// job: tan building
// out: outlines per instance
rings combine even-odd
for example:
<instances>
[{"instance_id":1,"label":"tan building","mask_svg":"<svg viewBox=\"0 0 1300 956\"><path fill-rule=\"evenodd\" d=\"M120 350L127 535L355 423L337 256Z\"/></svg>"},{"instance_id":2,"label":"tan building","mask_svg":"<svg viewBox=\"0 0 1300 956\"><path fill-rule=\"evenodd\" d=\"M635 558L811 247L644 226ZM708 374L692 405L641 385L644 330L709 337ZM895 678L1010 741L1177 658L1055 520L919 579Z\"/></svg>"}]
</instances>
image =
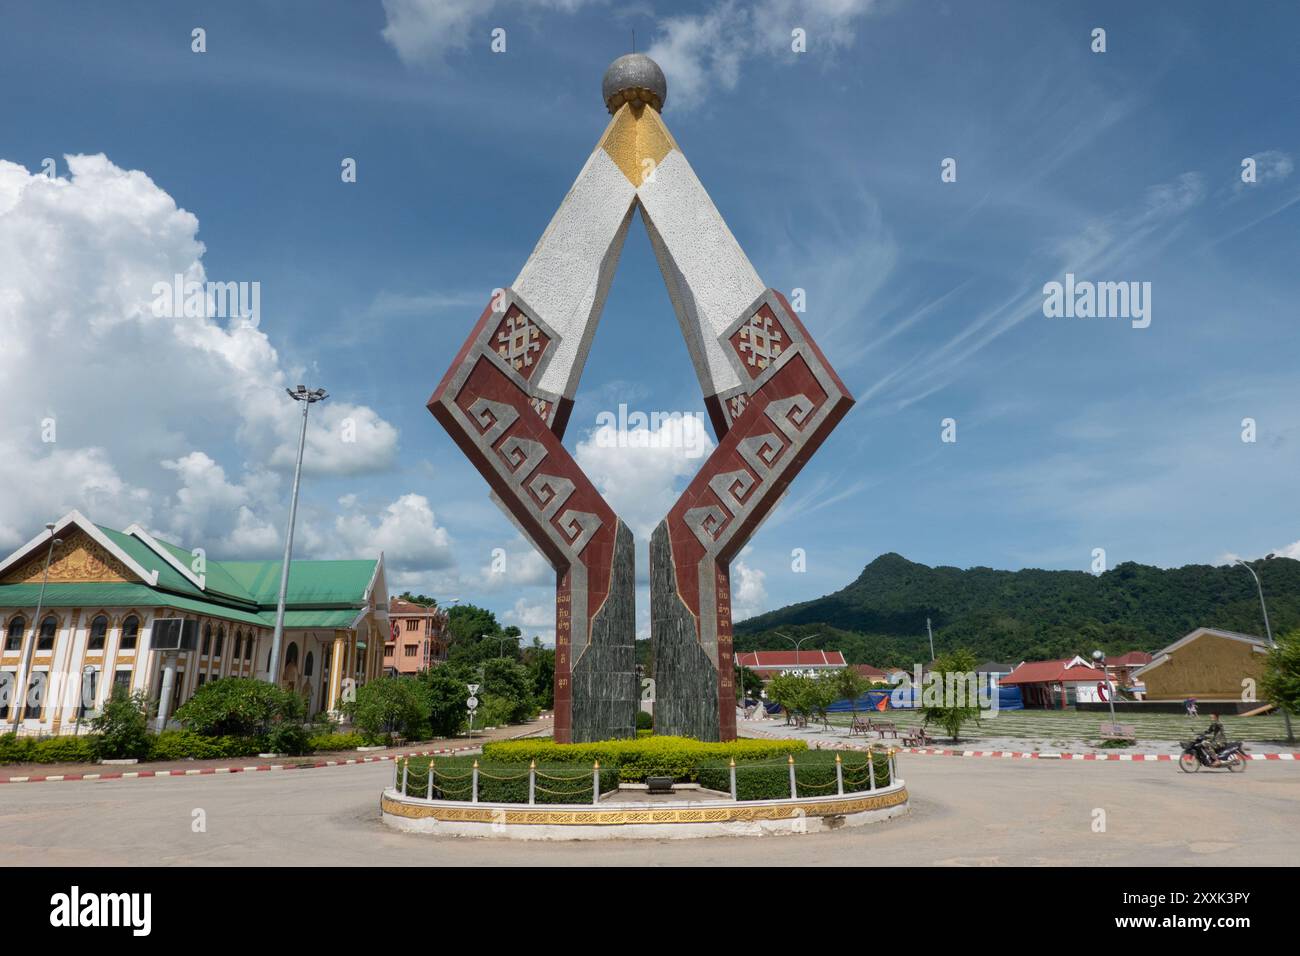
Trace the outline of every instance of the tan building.
<instances>
[{"instance_id":1,"label":"tan building","mask_svg":"<svg viewBox=\"0 0 1300 956\"><path fill-rule=\"evenodd\" d=\"M121 531L95 524L74 510L0 561L0 732L41 735L83 732L115 688L143 693L158 705L160 727L203 684L225 677L270 678L270 656L281 572L280 561L219 561L158 538L136 525ZM343 694L379 671L381 639L388 630L383 554L374 560L291 561L278 683L304 696L309 713L337 710Z\"/></svg>"},{"instance_id":2,"label":"tan building","mask_svg":"<svg viewBox=\"0 0 1300 956\"><path fill-rule=\"evenodd\" d=\"M384 647L383 666L387 674L413 674L446 660L448 645L446 630L448 616L446 611L436 606L428 607L393 597L389 603L390 633Z\"/></svg>"},{"instance_id":3,"label":"tan building","mask_svg":"<svg viewBox=\"0 0 1300 956\"><path fill-rule=\"evenodd\" d=\"M1269 643L1261 637L1210 628L1199 628L1155 654L1152 661L1132 672L1132 677L1144 683L1146 700L1182 700L1186 699L1240 701L1248 690L1253 689L1263 675L1265 655L1269 652Z\"/></svg>"}]
</instances>

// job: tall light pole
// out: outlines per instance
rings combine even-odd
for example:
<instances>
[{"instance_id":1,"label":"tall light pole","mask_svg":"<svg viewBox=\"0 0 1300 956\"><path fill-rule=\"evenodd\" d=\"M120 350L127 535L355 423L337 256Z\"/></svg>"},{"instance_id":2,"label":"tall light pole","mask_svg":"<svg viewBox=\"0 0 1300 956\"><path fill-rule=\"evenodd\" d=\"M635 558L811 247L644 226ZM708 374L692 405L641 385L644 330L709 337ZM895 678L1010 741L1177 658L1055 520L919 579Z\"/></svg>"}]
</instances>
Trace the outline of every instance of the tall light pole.
<instances>
[{"instance_id":1,"label":"tall light pole","mask_svg":"<svg viewBox=\"0 0 1300 956\"><path fill-rule=\"evenodd\" d=\"M1251 574L1255 581L1261 604L1266 630L1266 636L1271 648L1276 649L1277 645L1273 639L1261 582L1259 577L1252 565L1239 558L1234 561L1246 568ZM1287 734L1288 743L1294 743L1295 739L1289 713L1284 708L1279 706L1283 716ZM1275 554L1271 553L1263 560L1274 558Z\"/></svg>"},{"instance_id":2,"label":"tall light pole","mask_svg":"<svg viewBox=\"0 0 1300 956\"><path fill-rule=\"evenodd\" d=\"M800 669L800 652L802 643L819 635L807 635L796 642L794 638L792 638L780 632L774 632L777 636L790 642L796 648L796 669Z\"/></svg>"},{"instance_id":3,"label":"tall light pole","mask_svg":"<svg viewBox=\"0 0 1300 956\"><path fill-rule=\"evenodd\" d=\"M26 687L27 676L35 646L39 640L42 626L41 619L50 563L54 547L62 543L61 539L54 537L55 523L47 523L45 527L50 536L41 587L39 594L31 640L24 644L19 666L15 676L13 715L13 733L17 734L22 720L27 696Z\"/></svg>"},{"instance_id":4,"label":"tall light pole","mask_svg":"<svg viewBox=\"0 0 1300 956\"><path fill-rule=\"evenodd\" d=\"M279 661L283 636L286 598L304 451L310 405L328 397L326 390L322 388L311 390L300 384L294 389L286 389L287 394L293 399L302 403L302 421L292 491L276 617L269 666L268 682L278 684Z\"/></svg>"},{"instance_id":5,"label":"tall light pole","mask_svg":"<svg viewBox=\"0 0 1300 956\"><path fill-rule=\"evenodd\" d=\"M1117 733L1113 698L1115 693L1115 688L1111 681L1104 652L1099 649L1094 651L1092 655L1093 659L1101 665L1106 691L1111 717L1111 734Z\"/></svg>"}]
</instances>

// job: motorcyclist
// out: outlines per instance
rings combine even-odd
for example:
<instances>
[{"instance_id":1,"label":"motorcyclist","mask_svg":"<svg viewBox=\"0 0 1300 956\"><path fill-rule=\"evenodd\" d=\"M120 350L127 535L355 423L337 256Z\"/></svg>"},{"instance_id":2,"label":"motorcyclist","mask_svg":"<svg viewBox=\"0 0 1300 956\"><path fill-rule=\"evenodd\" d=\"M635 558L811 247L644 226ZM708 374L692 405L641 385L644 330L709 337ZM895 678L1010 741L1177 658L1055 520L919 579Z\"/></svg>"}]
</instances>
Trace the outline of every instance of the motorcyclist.
<instances>
[{"instance_id":1,"label":"motorcyclist","mask_svg":"<svg viewBox=\"0 0 1300 956\"><path fill-rule=\"evenodd\" d=\"M1211 713L1212 721L1203 736L1203 741L1208 753L1212 759L1213 765L1219 765L1219 751L1228 746L1228 741L1219 713Z\"/></svg>"}]
</instances>

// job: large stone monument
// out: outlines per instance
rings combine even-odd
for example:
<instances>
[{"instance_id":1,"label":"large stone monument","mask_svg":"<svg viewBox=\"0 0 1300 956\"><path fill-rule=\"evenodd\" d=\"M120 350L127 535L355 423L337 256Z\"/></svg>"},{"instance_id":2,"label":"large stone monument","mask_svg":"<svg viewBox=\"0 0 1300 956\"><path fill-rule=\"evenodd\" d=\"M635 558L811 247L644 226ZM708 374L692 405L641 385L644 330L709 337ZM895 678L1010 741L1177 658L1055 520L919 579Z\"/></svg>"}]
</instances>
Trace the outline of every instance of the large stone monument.
<instances>
[{"instance_id":1,"label":"large stone monument","mask_svg":"<svg viewBox=\"0 0 1300 956\"><path fill-rule=\"evenodd\" d=\"M494 500L557 570L555 738L563 742L634 736L639 693L635 669L634 559L632 535L561 444L576 390L632 215L639 208L699 379L719 444L654 533L650 544L651 622L654 659L656 732L714 740L735 738L729 565L818 446L854 402L783 296L762 283L661 119L668 89L661 69L645 55L631 54L613 62L601 86L612 120L512 286L496 292L429 402L430 410L490 484Z\"/></svg>"}]
</instances>

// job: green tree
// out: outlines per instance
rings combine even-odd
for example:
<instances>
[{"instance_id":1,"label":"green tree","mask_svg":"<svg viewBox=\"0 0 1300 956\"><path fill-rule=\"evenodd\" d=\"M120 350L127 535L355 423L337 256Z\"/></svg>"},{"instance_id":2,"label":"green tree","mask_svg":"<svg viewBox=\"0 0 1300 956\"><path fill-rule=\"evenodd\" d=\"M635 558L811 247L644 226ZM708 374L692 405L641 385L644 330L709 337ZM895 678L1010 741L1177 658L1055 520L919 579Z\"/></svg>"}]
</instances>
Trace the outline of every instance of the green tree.
<instances>
[{"instance_id":1,"label":"green tree","mask_svg":"<svg viewBox=\"0 0 1300 956\"><path fill-rule=\"evenodd\" d=\"M355 699L344 704L344 710L358 729L369 741L389 740L395 733L410 738L422 736L421 731L428 727L430 703L427 687L419 680L404 675L371 680L357 689Z\"/></svg>"},{"instance_id":2,"label":"green tree","mask_svg":"<svg viewBox=\"0 0 1300 956\"><path fill-rule=\"evenodd\" d=\"M850 700L854 717L857 717L857 704L859 699L871 686L871 682L854 668L850 666L836 671L830 679L840 700L846 698Z\"/></svg>"},{"instance_id":3,"label":"green tree","mask_svg":"<svg viewBox=\"0 0 1300 956\"><path fill-rule=\"evenodd\" d=\"M532 693L539 707L547 710L554 706L554 686L555 650L542 645L539 637L534 637L533 642L524 652L524 664L528 669L532 685Z\"/></svg>"},{"instance_id":4,"label":"green tree","mask_svg":"<svg viewBox=\"0 0 1300 956\"><path fill-rule=\"evenodd\" d=\"M928 685L922 689L922 712L926 724L933 723L943 728L954 742L959 742L959 733L963 724L973 719L978 723L979 710L977 699L973 698L976 688L975 682L966 679L968 675L973 675L977 663L974 654L966 649L958 649L940 655L933 664L930 673L935 674L936 684L934 690ZM955 688L960 688L962 692L955 694L948 693ZM925 705L928 699L932 701L929 706Z\"/></svg>"},{"instance_id":5,"label":"green tree","mask_svg":"<svg viewBox=\"0 0 1300 956\"><path fill-rule=\"evenodd\" d=\"M734 668L735 672L735 685L740 691L741 698L757 699L764 688L762 679L752 670L744 665L736 664Z\"/></svg>"},{"instance_id":6,"label":"green tree","mask_svg":"<svg viewBox=\"0 0 1300 956\"><path fill-rule=\"evenodd\" d=\"M138 759L148 756L150 744L148 730L149 702L143 693L130 694L118 687L104 706L101 713L91 721L92 730L98 735L94 747L96 756L100 759Z\"/></svg>"},{"instance_id":7,"label":"green tree","mask_svg":"<svg viewBox=\"0 0 1300 956\"><path fill-rule=\"evenodd\" d=\"M1300 716L1300 629L1278 638L1277 647L1270 651L1265 660L1263 676L1260 683L1260 690L1264 699L1293 716Z\"/></svg>"},{"instance_id":8,"label":"green tree","mask_svg":"<svg viewBox=\"0 0 1300 956\"><path fill-rule=\"evenodd\" d=\"M466 701L469 695L466 683L450 666L441 666L427 669L417 677L425 689L428 711L428 719L431 732L435 737L454 737L463 727L467 718Z\"/></svg>"},{"instance_id":9,"label":"green tree","mask_svg":"<svg viewBox=\"0 0 1300 956\"><path fill-rule=\"evenodd\" d=\"M227 677L204 685L176 711L176 719L189 730L202 735L248 737L266 735L274 724L285 721L301 721L305 712L305 703L300 696L270 683L252 678Z\"/></svg>"},{"instance_id":10,"label":"green tree","mask_svg":"<svg viewBox=\"0 0 1300 956\"><path fill-rule=\"evenodd\" d=\"M399 599L428 608L437 607L438 603L436 599L422 594L414 595L409 590L403 592L399 595Z\"/></svg>"},{"instance_id":11,"label":"green tree","mask_svg":"<svg viewBox=\"0 0 1300 956\"><path fill-rule=\"evenodd\" d=\"M485 660L483 667L483 693L485 705L494 705L497 713L503 715L503 722L520 723L530 719L537 714L537 706L532 691L532 680L528 668L511 660L502 657Z\"/></svg>"}]
</instances>

